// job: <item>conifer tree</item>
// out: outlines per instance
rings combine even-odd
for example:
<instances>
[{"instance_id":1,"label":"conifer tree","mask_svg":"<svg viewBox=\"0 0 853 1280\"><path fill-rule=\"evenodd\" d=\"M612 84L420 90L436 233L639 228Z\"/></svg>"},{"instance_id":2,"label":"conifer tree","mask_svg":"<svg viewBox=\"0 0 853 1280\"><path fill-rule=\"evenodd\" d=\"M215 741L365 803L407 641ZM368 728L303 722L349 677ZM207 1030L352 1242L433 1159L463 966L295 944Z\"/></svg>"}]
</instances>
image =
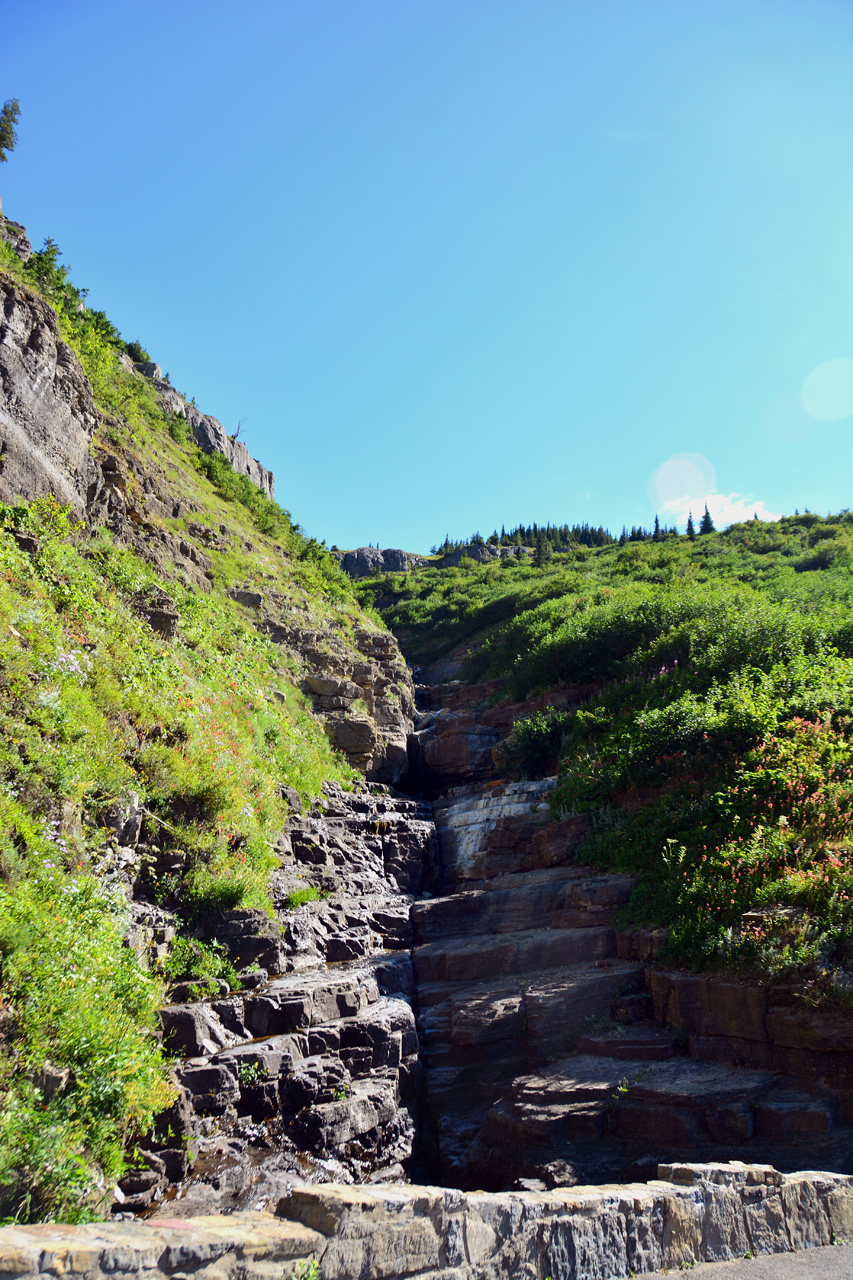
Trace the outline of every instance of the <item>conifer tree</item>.
<instances>
[{"instance_id":1,"label":"conifer tree","mask_svg":"<svg viewBox=\"0 0 853 1280\"><path fill-rule=\"evenodd\" d=\"M20 115L20 108L18 99L10 99L5 102L0 115L0 162L6 162L8 158L7 153L13 150L18 140L15 127Z\"/></svg>"},{"instance_id":2,"label":"conifer tree","mask_svg":"<svg viewBox=\"0 0 853 1280\"><path fill-rule=\"evenodd\" d=\"M706 502L704 511L698 531L701 536L715 531L715 527Z\"/></svg>"},{"instance_id":3,"label":"conifer tree","mask_svg":"<svg viewBox=\"0 0 853 1280\"><path fill-rule=\"evenodd\" d=\"M688 515L686 534L690 541L694 541L696 536L695 528L691 511Z\"/></svg>"}]
</instances>

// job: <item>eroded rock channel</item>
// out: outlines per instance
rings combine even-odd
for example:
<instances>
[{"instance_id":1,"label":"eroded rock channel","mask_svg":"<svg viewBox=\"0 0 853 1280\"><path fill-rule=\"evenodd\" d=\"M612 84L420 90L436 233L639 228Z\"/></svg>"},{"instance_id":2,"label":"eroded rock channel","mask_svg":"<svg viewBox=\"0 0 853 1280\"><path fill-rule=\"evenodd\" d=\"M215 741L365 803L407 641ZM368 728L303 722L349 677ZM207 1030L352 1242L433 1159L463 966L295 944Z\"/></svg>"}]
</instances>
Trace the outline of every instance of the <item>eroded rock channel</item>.
<instances>
[{"instance_id":1,"label":"eroded rock channel","mask_svg":"<svg viewBox=\"0 0 853 1280\"><path fill-rule=\"evenodd\" d=\"M178 1215L266 1207L295 1185L322 1182L425 1182L466 1189L543 1191L560 1186L655 1178L660 1161L737 1159L848 1172L851 1167L850 1033L843 1024L772 1006L756 988L652 968L655 937L619 930L613 918L632 893L632 879L578 865L578 821L553 822L548 801L554 782L508 782L497 777L491 749L511 724L513 708L486 708L485 691L453 682L422 687L411 734L409 780L428 800L371 781L350 792L332 785L310 813L293 815L282 838L273 887L279 920L238 910L209 923L208 934L223 944L243 977L242 991L175 989L162 1014L164 1039L177 1056L181 1098L145 1158L148 1167L122 1180L117 1212L150 1212L166 1200ZM169 930L141 907L140 928ZM391 747L399 769L399 732Z\"/></svg>"}]
</instances>

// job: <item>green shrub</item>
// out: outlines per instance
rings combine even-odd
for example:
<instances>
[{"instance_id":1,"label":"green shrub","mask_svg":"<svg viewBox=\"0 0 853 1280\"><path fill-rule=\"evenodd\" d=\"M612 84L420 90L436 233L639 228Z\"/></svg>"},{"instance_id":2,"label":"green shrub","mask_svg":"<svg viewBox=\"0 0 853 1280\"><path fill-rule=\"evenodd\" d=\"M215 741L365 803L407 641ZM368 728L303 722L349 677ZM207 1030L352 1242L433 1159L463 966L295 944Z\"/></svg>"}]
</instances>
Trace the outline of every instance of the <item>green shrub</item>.
<instances>
[{"instance_id":1,"label":"green shrub","mask_svg":"<svg viewBox=\"0 0 853 1280\"><path fill-rule=\"evenodd\" d=\"M505 768L512 777L523 779L543 777L557 768L560 751L575 721L574 713L557 711L548 707L544 712L539 712L515 722L509 735L499 746L498 756L500 767Z\"/></svg>"},{"instance_id":2,"label":"green shrub","mask_svg":"<svg viewBox=\"0 0 853 1280\"><path fill-rule=\"evenodd\" d=\"M0 792L0 841L6 869L0 891L0 957L4 998L11 1020L6 1029L7 1050L0 1058L3 1100L0 1110L0 1213L11 1219L34 1220L47 1216L72 1221L97 1215L114 1179L124 1170L127 1140L149 1127L155 1114L174 1097L154 1035L163 988L141 968L124 941L123 903L111 900L73 858L57 827L40 824L29 815L20 799Z\"/></svg>"},{"instance_id":3,"label":"green shrub","mask_svg":"<svg viewBox=\"0 0 853 1280\"><path fill-rule=\"evenodd\" d=\"M163 976L171 980L199 980L203 983L209 979L225 979L234 990L239 984L236 972L222 945L216 942L206 943L194 938L178 936L173 941L162 967Z\"/></svg>"},{"instance_id":4,"label":"green shrub","mask_svg":"<svg viewBox=\"0 0 853 1280\"><path fill-rule=\"evenodd\" d=\"M290 892L285 899L285 907L291 911L309 902L320 900L323 896L319 890L313 886L305 886L307 887Z\"/></svg>"}]
</instances>

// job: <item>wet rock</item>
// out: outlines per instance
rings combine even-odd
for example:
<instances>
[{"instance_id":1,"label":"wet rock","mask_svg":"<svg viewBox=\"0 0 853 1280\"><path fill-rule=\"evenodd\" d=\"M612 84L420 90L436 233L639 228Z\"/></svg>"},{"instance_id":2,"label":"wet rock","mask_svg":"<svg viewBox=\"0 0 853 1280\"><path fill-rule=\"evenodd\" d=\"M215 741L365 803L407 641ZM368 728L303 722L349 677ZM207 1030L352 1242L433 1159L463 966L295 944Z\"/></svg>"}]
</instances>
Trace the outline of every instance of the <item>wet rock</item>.
<instances>
[{"instance_id":1,"label":"wet rock","mask_svg":"<svg viewBox=\"0 0 853 1280\"><path fill-rule=\"evenodd\" d=\"M239 1034L245 1035L245 1028L235 1020L232 1024L239 1026L239 1032L229 1030L211 1006L203 1003L164 1006L159 1013L165 1047L172 1053L187 1057L216 1053L220 1048L233 1043Z\"/></svg>"}]
</instances>

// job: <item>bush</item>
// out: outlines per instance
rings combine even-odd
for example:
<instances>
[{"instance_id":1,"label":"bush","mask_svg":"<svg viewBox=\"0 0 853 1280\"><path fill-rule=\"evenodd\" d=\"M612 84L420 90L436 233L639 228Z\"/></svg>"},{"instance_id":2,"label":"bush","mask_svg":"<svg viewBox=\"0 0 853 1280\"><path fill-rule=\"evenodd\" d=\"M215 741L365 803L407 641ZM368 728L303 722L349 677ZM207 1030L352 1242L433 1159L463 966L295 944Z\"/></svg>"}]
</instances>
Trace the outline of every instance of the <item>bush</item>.
<instances>
[{"instance_id":1,"label":"bush","mask_svg":"<svg viewBox=\"0 0 853 1280\"><path fill-rule=\"evenodd\" d=\"M16 799L0 797L0 836L7 867L17 862L18 874L7 872L0 893L0 955L4 995L11 1018L13 1052L0 1058L3 1101L0 1111L0 1214L27 1221L50 1217L73 1222L99 1214L100 1202L125 1167L125 1147L129 1137L150 1127L155 1113L169 1104L174 1096L155 1037L162 987L142 970L123 939L125 924L120 903L111 901L80 868L65 869L65 841L36 825Z\"/></svg>"},{"instance_id":2,"label":"bush","mask_svg":"<svg viewBox=\"0 0 853 1280\"><path fill-rule=\"evenodd\" d=\"M548 707L544 712L539 712L515 722L509 736L498 746L498 762L512 777L520 779L541 778L557 770L560 751L575 722L574 714L570 712L558 712Z\"/></svg>"},{"instance_id":3,"label":"bush","mask_svg":"<svg viewBox=\"0 0 853 1280\"><path fill-rule=\"evenodd\" d=\"M136 363L151 363L151 357L147 350L137 341L134 340L125 344L125 350L128 356Z\"/></svg>"},{"instance_id":4,"label":"bush","mask_svg":"<svg viewBox=\"0 0 853 1280\"><path fill-rule=\"evenodd\" d=\"M179 936L173 940L162 969L163 975L171 980L199 980L202 986L209 979L226 979L233 990L239 986L237 974L222 945L216 942L206 943L194 938Z\"/></svg>"}]
</instances>

